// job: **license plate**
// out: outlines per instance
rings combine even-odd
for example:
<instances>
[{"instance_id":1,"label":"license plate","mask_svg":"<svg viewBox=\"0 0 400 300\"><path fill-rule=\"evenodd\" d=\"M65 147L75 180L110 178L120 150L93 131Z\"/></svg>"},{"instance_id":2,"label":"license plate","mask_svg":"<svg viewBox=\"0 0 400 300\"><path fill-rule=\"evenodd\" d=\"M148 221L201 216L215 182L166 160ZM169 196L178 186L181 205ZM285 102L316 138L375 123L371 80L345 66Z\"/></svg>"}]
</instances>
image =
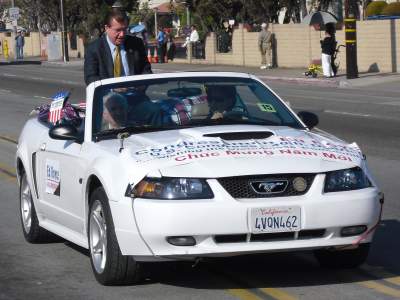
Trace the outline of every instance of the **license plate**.
<instances>
[{"instance_id":1,"label":"license plate","mask_svg":"<svg viewBox=\"0 0 400 300\"><path fill-rule=\"evenodd\" d=\"M256 234L260 233L287 232L300 231L301 221L300 223L301 212L300 207L269 207L265 208L251 208L251 232Z\"/></svg>"}]
</instances>

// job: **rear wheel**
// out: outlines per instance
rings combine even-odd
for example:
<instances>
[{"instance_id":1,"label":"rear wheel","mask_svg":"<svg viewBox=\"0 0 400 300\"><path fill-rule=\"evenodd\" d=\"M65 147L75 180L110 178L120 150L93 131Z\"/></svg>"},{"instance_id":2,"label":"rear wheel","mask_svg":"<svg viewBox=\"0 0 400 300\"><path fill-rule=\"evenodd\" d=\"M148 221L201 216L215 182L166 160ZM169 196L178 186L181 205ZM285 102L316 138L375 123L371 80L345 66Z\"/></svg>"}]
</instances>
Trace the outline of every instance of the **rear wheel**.
<instances>
[{"instance_id":1,"label":"rear wheel","mask_svg":"<svg viewBox=\"0 0 400 300\"><path fill-rule=\"evenodd\" d=\"M54 235L39 226L39 223L34 205L30 188L28 183L26 174L25 173L21 175L20 194L20 217L22 225L23 233L26 240L31 243L38 243L51 241L54 239Z\"/></svg>"},{"instance_id":2,"label":"rear wheel","mask_svg":"<svg viewBox=\"0 0 400 300\"><path fill-rule=\"evenodd\" d=\"M364 244L360 244L358 248L354 249L344 250L333 250L323 249L314 251L314 254L319 263L322 267L331 268L355 268L363 264L367 259L370 247L369 243Z\"/></svg>"},{"instance_id":3,"label":"rear wheel","mask_svg":"<svg viewBox=\"0 0 400 300\"><path fill-rule=\"evenodd\" d=\"M90 205L88 223L88 234L91 264L96 280L103 285L120 285L136 283L140 280L141 265L131 257L122 255L121 251L119 247L109 206L107 197L103 188L99 186L92 194L90 200Z\"/></svg>"}]
</instances>

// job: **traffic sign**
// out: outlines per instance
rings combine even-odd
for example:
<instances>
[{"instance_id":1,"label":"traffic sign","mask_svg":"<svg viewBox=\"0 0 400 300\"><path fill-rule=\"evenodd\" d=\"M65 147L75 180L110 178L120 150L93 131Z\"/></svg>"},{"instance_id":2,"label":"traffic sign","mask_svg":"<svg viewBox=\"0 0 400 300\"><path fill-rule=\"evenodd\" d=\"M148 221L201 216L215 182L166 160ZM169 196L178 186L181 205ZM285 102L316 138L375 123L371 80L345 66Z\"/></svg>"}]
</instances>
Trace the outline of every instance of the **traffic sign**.
<instances>
[{"instance_id":1,"label":"traffic sign","mask_svg":"<svg viewBox=\"0 0 400 300\"><path fill-rule=\"evenodd\" d=\"M11 7L13 8L9 8L9 16L11 20L18 20L20 16L20 11L18 7Z\"/></svg>"}]
</instances>

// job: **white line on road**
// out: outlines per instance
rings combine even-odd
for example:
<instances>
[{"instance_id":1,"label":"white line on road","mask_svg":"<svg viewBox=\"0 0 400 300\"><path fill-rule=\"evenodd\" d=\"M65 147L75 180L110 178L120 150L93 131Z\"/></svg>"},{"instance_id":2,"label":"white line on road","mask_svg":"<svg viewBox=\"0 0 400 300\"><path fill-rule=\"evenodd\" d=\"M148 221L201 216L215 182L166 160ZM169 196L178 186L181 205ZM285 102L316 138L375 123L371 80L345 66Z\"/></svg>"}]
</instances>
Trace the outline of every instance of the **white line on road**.
<instances>
[{"instance_id":1,"label":"white line on road","mask_svg":"<svg viewBox=\"0 0 400 300\"><path fill-rule=\"evenodd\" d=\"M400 106L400 101L398 102L392 101L394 102L384 102L380 104L382 104L396 106Z\"/></svg>"},{"instance_id":2,"label":"white line on road","mask_svg":"<svg viewBox=\"0 0 400 300\"><path fill-rule=\"evenodd\" d=\"M52 99L47 97L41 96L32 96L35 98L43 99L47 100L51 100Z\"/></svg>"},{"instance_id":3,"label":"white line on road","mask_svg":"<svg viewBox=\"0 0 400 300\"><path fill-rule=\"evenodd\" d=\"M10 90L4 89L0 89L0 92L9 93L12 91Z\"/></svg>"},{"instance_id":4,"label":"white line on road","mask_svg":"<svg viewBox=\"0 0 400 300\"><path fill-rule=\"evenodd\" d=\"M368 114L353 113L349 112L344 112L329 110L325 110L322 112L328 113L337 114L353 116L362 117L372 117L372 115Z\"/></svg>"},{"instance_id":5,"label":"white line on road","mask_svg":"<svg viewBox=\"0 0 400 300\"><path fill-rule=\"evenodd\" d=\"M3 76L10 77L17 77L17 75L8 73L3 73Z\"/></svg>"},{"instance_id":6,"label":"white line on road","mask_svg":"<svg viewBox=\"0 0 400 300\"><path fill-rule=\"evenodd\" d=\"M396 102L384 102L380 103L369 102L360 100L361 101L347 99L343 98L330 98L334 96L329 96L329 98L325 96L316 96L306 95L292 94L286 93L282 90L279 94L284 98L290 97L306 99L311 101L316 100L322 101L337 102L349 103L356 104L380 105L395 105ZM374 96L370 96L373 98L381 98L383 97ZM386 98L393 99L397 99L394 97L384 97ZM352 95L346 95L348 97ZM361 97L365 97L364 95Z\"/></svg>"}]
</instances>

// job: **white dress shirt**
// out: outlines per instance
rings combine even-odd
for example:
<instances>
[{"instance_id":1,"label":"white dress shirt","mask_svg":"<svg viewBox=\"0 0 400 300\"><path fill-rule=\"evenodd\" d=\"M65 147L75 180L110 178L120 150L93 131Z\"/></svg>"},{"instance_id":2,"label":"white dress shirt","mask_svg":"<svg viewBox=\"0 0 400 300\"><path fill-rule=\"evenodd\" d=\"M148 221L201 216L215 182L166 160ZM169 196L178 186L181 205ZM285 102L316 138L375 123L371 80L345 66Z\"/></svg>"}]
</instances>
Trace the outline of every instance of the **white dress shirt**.
<instances>
[{"instance_id":1,"label":"white dress shirt","mask_svg":"<svg viewBox=\"0 0 400 300\"><path fill-rule=\"evenodd\" d=\"M199 41L199 35L197 31L198 30L193 30L190 35L190 42L194 43Z\"/></svg>"},{"instance_id":2,"label":"white dress shirt","mask_svg":"<svg viewBox=\"0 0 400 300\"><path fill-rule=\"evenodd\" d=\"M130 75L128 62L127 59L126 51L123 44L121 44L120 47L120 54L123 67L123 72L122 76L126 76ZM113 44L110 40L107 34L106 35L107 41L112 55L113 61L113 62L115 61L116 51L116 45Z\"/></svg>"}]
</instances>

